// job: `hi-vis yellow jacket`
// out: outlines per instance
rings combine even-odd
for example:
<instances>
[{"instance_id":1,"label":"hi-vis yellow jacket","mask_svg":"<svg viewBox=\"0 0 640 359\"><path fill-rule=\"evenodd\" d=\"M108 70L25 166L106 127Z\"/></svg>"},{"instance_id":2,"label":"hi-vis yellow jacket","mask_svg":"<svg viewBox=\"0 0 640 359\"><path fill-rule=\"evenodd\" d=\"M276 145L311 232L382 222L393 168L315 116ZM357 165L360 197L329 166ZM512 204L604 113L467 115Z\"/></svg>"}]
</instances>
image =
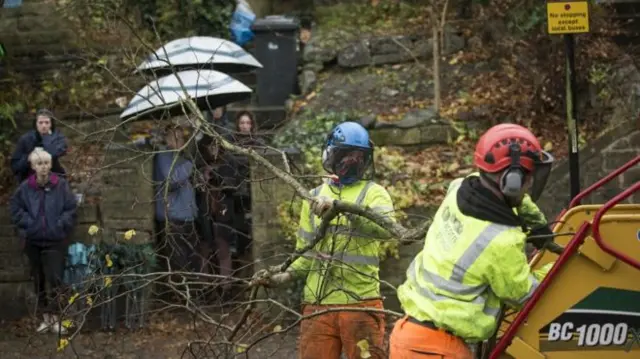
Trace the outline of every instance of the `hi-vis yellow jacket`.
<instances>
[{"instance_id":1,"label":"hi-vis yellow jacket","mask_svg":"<svg viewBox=\"0 0 640 359\"><path fill-rule=\"evenodd\" d=\"M457 194L462 178L453 182L428 231L423 249L415 258L407 270L407 280L398 289L398 297L406 314L422 321L432 321L439 327L450 331L470 343L486 340L494 334L503 301L518 308L528 300L539 285L539 281L549 271L548 267L535 274L531 273L525 253L526 236L521 227L513 227L489 222L463 215L457 206Z\"/></svg>"},{"instance_id":2,"label":"hi-vis yellow jacket","mask_svg":"<svg viewBox=\"0 0 640 359\"><path fill-rule=\"evenodd\" d=\"M380 239L389 237L388 233L377 225L361 217L351 217L340 215L332 221L325 237L303 256L297 259L290 268L298 276L307 276L302 301L309 304L350 304L369 299L380 298L379 271ZM393 219L393 204L389 194L383 187L370 181L360 181L340 189L325 183L311 191L312 196L322 196L366 206ZM322 220L312 213L308 202L304 201L301 212L297 237L296 249L305 248L313 239Z\"/></svg>"}]
</instances>

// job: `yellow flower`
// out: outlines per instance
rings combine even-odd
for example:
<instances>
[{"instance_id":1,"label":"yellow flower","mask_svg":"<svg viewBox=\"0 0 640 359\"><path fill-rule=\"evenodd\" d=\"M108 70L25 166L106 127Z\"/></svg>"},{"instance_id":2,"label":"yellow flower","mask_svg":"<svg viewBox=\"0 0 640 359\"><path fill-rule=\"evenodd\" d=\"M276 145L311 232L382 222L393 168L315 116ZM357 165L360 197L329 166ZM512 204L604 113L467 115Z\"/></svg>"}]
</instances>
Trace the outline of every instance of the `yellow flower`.
<instances>
[{"instance_id":1,"label":"yellow flower","mask_svg":"<svg viewBox=\"0 0 640 359\"><path fill-rule=\"evenodd\" d=\"M70 297L68 302L70 305L73 304L74 301L79 297L79 293L75 293L71 298Z\"/></svg>"},{"instance_id":2,"label":"yellow flower","mask_svg":"<svg viewBox=\"0 0 640 359\"><path fill-rule=\"evenodd\" d=\"M107 286L107 288L111 286L112 282L112 278L109 276L105 276L104 280L105 286L106 288Z\"/></svg>"},{"instance_id":3,"label":"yellow flower","mask_svg":"<svg viewBox=\"0 0 640 359\"><path fill-rule=\"evenodd\" d=\"M95 225L91 225L88 230L88 234L92 236L98 233L99 229L99 227Z\"/></svg>"},{"instance_id":4,"label":"yellow flower","mask_svg":"<svg viewBox=\"0 0 640 359\"><path fill-rule=\"evenodd\" d=\"M238 345L237 343L236 352L239 353L243 353L247 351L248 345L239 343Z\"/></svg>"},{"instance_id":5,"label":"yellow flower","mask_svg":"<svg viewBox=\"0 0 640 359\"><path fill-rule=\"evenodd\" d=\"M74 323L70 320L63 320L61 324L64 328L70 328L73 324Z\"/></svg>"},{"instance_id":6,"label":"yellow flower","mask_svg":"<svg viewBox=\"0 0 640 359\"><path fill-rule=\"evenodd\" d=\"M69 342L70 341L66 338L61 338L59 341L57 349L57 351L61 352L62 351L68 346Z\"/></svg>"},{"instance_id":7,"label":"yellow flower","mask_svg":"<svg viewBox=\"0 0 640 359\"><path fill-rule=\"evenodd\" d=\"M136 234L135 230L132 229L127 231L124 234L124 239L127 240L131 240Z\"/></svg>"},{"instance_id":8,"label":"yellow flower","mask_svg":"<svg viewBox=\"0 0 640 359\"><path fill-rule=\"evenodd\" d=\"M86 300L87 305L92 306L93 302L92 298L89 295L88 297L87 295Z\"/></svg>"},{"instance_id":9,"label":"yellow flower","mask_svg":"<svg viewBox=\"0 0 640 359\"><path fill-rule=\"evenodd\" d=\"M107 268L111 268L113 266L113 262L112 261L109 254L106 254L105 257L106 264Z\"/></svg>"}]
</instances>

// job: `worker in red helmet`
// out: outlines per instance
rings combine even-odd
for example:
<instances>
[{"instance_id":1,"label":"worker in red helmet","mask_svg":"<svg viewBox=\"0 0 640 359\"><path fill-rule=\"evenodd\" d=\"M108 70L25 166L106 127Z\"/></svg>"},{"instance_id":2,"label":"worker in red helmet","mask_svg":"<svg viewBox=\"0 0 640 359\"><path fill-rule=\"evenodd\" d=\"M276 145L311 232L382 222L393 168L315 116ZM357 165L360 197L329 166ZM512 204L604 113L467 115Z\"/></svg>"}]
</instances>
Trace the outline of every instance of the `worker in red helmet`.
<instances>
[{"instance_id":1,"label":"worker in red helmet","mask_svg":"<svg viewBox=\"0 0 640 359\"><path fill-rule=\"evenodd\" d=\"M524 251L527 235L532 230L550 234L546 221L533 201L541 194L547 179L553 159L551 155L543 151L537 138L526 128L513 124L501 124L491 128L478 140L473 161L479 172L452 182L427 234L423 250L417 255L407 270L407 279L398 289L398 297L407 316L395 323L390 342L390 359L429 358L456 359L472 359L472 346L495 335L503 304L519 307L531 297L548 268L532 274Z\"/></svg>"}]
</instances>

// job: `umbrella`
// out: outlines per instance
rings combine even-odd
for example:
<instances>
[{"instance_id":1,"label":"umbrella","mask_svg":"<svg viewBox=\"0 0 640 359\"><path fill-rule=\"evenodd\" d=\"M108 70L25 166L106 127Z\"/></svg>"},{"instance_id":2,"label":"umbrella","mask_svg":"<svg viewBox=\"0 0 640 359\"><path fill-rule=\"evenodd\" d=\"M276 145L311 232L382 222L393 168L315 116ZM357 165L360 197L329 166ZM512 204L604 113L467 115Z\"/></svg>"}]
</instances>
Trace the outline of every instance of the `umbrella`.
<instances>
[{"instance_id":1,"label":"umbrella","mask_svg":"<svg viewBox=\"0 0 640 359\"><path fill-rule=\"evenodd\" d=\"M241 47L230 41L213 37L194 36L171 41L158 49L136 68L136 72L155 73L159 76L170 74L171 70L169 63L178 71L188 69L212 69L226 73L243 72L256 68L262 68L261 64L250 54Z\"/></svg>"},{"instance_id":2,"label":"umbrella","mask_svg":"<svg viewBox=\"0 0 640 359\"><path fill-rule=\"evenodd\" d=\"M185 89L189 98L194 100L200 109L210 109L250 98L252 90L241 82L221 72L210 70L189 70L166 76L149 83L134 96L120 116L123 121L134 116L140 116L139 119L160 116L167 113L172 116L184 115L183 108L179 104L181 99L185 99ZM184 87L180 86L179 77Z\"/></svg>"}]
</instances>

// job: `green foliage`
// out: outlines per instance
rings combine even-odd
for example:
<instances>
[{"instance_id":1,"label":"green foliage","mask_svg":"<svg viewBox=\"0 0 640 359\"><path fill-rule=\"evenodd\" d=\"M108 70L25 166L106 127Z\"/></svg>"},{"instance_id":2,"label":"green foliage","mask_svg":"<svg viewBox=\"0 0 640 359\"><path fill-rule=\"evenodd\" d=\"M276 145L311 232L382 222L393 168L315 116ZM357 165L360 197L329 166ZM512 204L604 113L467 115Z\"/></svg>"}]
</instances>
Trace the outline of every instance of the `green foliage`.
<instances>
[{"instance_id":1,"label":"green foliage","mask_svg":"<svg viewBox=\"0 0 640 359\"><path fill-rule=\"evenodd\" d=\"M328 30L339 29L357 29L360 31L382 31L386 29L396 28L397 22L405 22L404 26L408 20L412 18L421 17L426 15L424 4L412 4L406 1L380 0L376 6L372 6L369 2L364 3L348 2L338 4L330 6L320 6L316 8L316 13L317 23L323 28Z\"/></svg>"},{"instance_id":2,"label":"green foliage","mask_svg":"<svg viewBox=\"0 0 640 359\"><path fill-rule=\"evenodd\" d=\"M96 246L97 271L104 273L114 273L145 274L152 273L155 269L157 265L157 258L152 244L116 243L112 244L101 242ZM107 255L109 256L111 263L106 260Z\"/></svg>"},{"instance_id":3,"label":"green foliage","mask_svg":"<svg viewBox=\"0 0 640 359\"><path fill-rule=\"evenodd\" d=\"M176 1L154 0L60 0L60 11L77 34L80 42L79 47L96 47L111 50L115 47L124 46L133 53L142 44L153 47L160 42L164 43L186 36L211 36L225 38L230 37L228 28L235 5L235 0L188 0ZM144 49L142 57L149 51Z\"/></svg>"},{"instance_id":4,"label":"green foliage","mask_svg":"<svg viewBox=\"0 0 640 359\"><path fill-rule=\"evenodd\" d=\"M13 148L13 138L16 133L17 126L15 115L24 110L24 105L19 102L12 102L17 99L9 97L3 100L0 95L0 189L4 190L7 185L10 184L13 178L8 155Z\"/></svg>"},{"instance_id":5,"label":"green foliage","mask_svg":"<svg viewBox=\"0 0 640 359\"><path fill-rule=\"evenodd\" d=\"M521 33L527 33L539 27L546 19L546 3L536 3L533 7L529 8L523 6L518 8L512 12L508 25L511 30L517 30Z\"/></svg>"},{"instance_id":6,"label":"green foliage","mask_svg":"<svg viewBox=\"0 0 640 359\"><path fill-rule=\"evenodd\" d=\"M348 121L355 121L358 117L356 114L344 112L329 112L318 114L307 111L304 112L294 121L274 138L274 144L278 147L293 147L299 149L304 156L304 172L317 175L323 172L321 161L321 152L326 138L331 129L341 122Z\"/></svg>"},{"instance_id":7,"label":"green foliage","mask_svg":"<svg viewBox=\"0 0 640 359\"><path fill-rule=\"evenodd\" d=\"M599 100L605 106L609 104L614 94L610 81L611 80L613 71L610 65L606 64L596 63L589 68L588 78L588 82L595 87L597 92L596 94Z\"/></svg>"},{"instance_id":8,"label":"green foliage","mask_svg":"<svg viewBox=\"0 0 640 359\"><path fill-rule=\"evenodd\" d=\"M127 0L129 6L137 7L143 15L151 16L155 21L156 28L161 37L167 41L185 36L211 36L228 38L228 27L236 2L233 0L188 0L179 2L162 0Z\"/></svg>"}]
</instances>

